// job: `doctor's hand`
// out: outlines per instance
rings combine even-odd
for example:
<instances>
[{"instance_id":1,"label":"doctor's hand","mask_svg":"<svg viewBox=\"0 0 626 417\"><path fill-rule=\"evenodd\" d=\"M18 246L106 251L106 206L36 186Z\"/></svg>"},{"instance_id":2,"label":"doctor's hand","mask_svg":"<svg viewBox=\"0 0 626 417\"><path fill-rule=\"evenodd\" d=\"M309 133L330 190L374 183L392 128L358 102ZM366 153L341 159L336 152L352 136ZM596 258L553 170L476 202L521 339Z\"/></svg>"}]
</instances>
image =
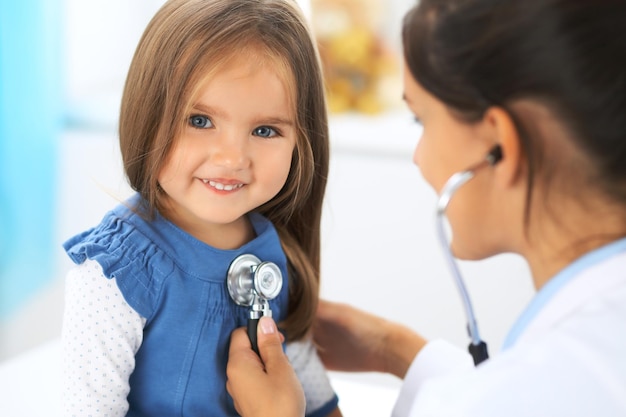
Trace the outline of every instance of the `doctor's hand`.
<instances>
[{"instance_id":1,"label":"doctor's hand","mask_svg":"<svg viewBox=\"0 0 626 417\"><path fill-rule=\"evenodd\" d=\"M305 399L303 390L297 377L282 349L283 336L278 332L275 322L270 317L262 317L258 324L257 332L258 346L262 361L252 349L246 330L242 328L236 330L232 333L227 368L227 382L226 387L229 393L233 397L235 408L242 417L274 417L278 416L287 417L305 416Z\"/></svg>"},{"instance_id":2,"label":"doctor's hand","mask_svg":"<svg viewBox=\"0 0 626 417\"><path fill-rule=\"evenodd\" d=\"M318 354L327 369L341 371L354 371L365 372L369 371L390 373L399 377L403 378L416 355L426 343L426 340L407 327L397 324L347 305L320 300L314 330L314 339L318 347Z\"/></svg>"}]
</instances>

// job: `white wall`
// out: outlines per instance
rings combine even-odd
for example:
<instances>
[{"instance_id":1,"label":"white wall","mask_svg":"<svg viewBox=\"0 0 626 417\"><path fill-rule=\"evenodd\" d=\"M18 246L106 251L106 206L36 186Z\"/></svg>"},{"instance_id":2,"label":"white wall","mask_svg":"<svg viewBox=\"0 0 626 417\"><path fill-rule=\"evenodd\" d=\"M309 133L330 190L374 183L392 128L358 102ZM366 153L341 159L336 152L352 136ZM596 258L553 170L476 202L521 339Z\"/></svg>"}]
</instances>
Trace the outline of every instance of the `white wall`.
<instances>
[{"instance_id":1,"label":"white wall","mask_svg":"<svg viewBox=\"0 0 626 417\"><path fill-rule=\"evenodd\" d=\"M139 1L117 0L64 0L65 11L64 22L65 79L67 96L70 100L93 99L100 93L120 91L135 48L146 25L164 0L143 0Z\"/></svg>"}]
</instances>

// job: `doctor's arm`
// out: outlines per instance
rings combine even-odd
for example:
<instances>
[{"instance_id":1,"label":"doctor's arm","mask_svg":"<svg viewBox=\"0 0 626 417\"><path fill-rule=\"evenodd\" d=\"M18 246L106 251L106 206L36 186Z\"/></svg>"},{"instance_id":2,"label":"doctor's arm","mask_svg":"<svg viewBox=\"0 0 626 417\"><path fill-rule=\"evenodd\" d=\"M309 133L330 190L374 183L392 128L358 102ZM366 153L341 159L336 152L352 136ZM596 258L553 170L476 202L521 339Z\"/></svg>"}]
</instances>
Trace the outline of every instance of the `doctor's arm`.
<instances>
[{"instance_id":1,"label":"doctor's arm","mask_svg":"<svg viewBox=\"0 0 626 417\"><path fill-rule=\"evenodd\" d=\"M317 345L320 358L327 369L340 371L363 372L382 372L392 374L403 379L409 367L421 349L426 345L427 341L412 330L402 325L384 319L348 305L320 300L314 330L314 338Z\"/></svg>"},{"instance_id":2,"label":"doctor's arm","mask_svg":"<svg viewBox=\"0 0 626 417\"><path fill-rule=\"evenodd\" d=\"M315 340L319 347L319 356L328 369L348 371L373 371L390 373L403 378L416 355L426 343L425 339L403 326L342 304L320 301L316 325L314 330ZM232 333L227 371L227 388L234 401L237 411L244 417L278 416L285 417L305 416L305 400L303 391L296 374L282 348L282 336L278 332L272 319L263 316L258 325L258 348L263 361L252 351L245 329L237 329ZM341 415L337 408L331 416Z\"/></svg>"}]
</instances>

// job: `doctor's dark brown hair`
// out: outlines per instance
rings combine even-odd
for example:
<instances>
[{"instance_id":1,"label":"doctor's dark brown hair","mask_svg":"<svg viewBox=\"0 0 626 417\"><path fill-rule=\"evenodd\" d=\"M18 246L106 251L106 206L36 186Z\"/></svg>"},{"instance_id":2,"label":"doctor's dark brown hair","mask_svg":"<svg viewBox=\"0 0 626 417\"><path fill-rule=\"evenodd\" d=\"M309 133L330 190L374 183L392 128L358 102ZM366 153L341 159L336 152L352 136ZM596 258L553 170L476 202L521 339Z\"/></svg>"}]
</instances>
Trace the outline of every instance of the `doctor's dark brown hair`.
<instances>
[{"instance_id":1,"label":"doctor's dark brown hair","mask_svg":"<svg viewBox=\"0 0 626 417\"><path fill-rule=\"evenodd\" d=\"M406 64L413 77L429 92L447 105L453 115L468 123L479 121L490 106L497 106L506 110L516 124L527 161L529 184L526 200L526 219L528 223L533 184L539 176L545 185L557 174L552 167L556 155L549 154L551 137L540 133L531 119L516 111L515 103L524 100L541 103L567 132L568 137L586 160L585 166L562 173L559 179L568 182L572 195L576 196L582 183L601 192L612 201L626 206L626 0L422 0L405 15L402 34Z\"/></svg>"},{"instance_id":2,"label":"doctor's dark brown hair","mask_svg":"<svg viewBox=\"0 0 626 417\"><path fill-rule=\"evenodd\" d=\"M129 69L122 100L119 128L119 137L124 167L129 183L147 201L147 207L138 208L150 218L160 206L160 192L157 176L189 115L189 109L201 84L234 57L243 55L276 68L293 100L297 137L290 171L285 185L275 197L256 210L271 220L277 229L288 260L290 280L290 301L288 318L282 325L290 339L297 340L309 331L315 314L319 294L321 213L329 162L329 143L324 88L316 45L298 6L292 0L172 0L165 3L148 25L138 46Z\"/></svg>"}]
</instances>

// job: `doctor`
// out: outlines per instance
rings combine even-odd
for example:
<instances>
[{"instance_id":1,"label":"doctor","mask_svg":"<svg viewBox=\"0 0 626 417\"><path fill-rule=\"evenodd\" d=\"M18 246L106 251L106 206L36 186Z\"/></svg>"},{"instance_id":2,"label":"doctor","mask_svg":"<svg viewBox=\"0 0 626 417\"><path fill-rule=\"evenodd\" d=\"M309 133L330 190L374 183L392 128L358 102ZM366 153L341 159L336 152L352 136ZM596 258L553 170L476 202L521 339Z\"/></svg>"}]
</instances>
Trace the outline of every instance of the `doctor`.
<instances>
[{"instance_id":1,"label":"doctor","mask_svg":"<svg viewBox=\"0 0 626 417\"><path fill-rule=\"evenodd\" d=\"M333 370L389 372L405 380L393 414L397 416L581 416L626 416L626 0L422 0L405 17L402 34L405 60L404 95L407 105L424 128L413 159L438 194L452 174L473 167L474 177L454 193L446 212L453 234L451 249L457 258L476 260L507 252L521 254L528 262L537 294L512 328L500 353L475 367L466 351L439 340L428 341L406 328L345 305L323 302L319 307L315 336L324 365ZM244 330L232 333L227 387L243 417L304 415L301 389L280 347L280 337L272 320L264 319L259 326L258 342L263 364L251 349ZM496 146L503 157L481 164Z\"/></svg>"}]
</instances>

